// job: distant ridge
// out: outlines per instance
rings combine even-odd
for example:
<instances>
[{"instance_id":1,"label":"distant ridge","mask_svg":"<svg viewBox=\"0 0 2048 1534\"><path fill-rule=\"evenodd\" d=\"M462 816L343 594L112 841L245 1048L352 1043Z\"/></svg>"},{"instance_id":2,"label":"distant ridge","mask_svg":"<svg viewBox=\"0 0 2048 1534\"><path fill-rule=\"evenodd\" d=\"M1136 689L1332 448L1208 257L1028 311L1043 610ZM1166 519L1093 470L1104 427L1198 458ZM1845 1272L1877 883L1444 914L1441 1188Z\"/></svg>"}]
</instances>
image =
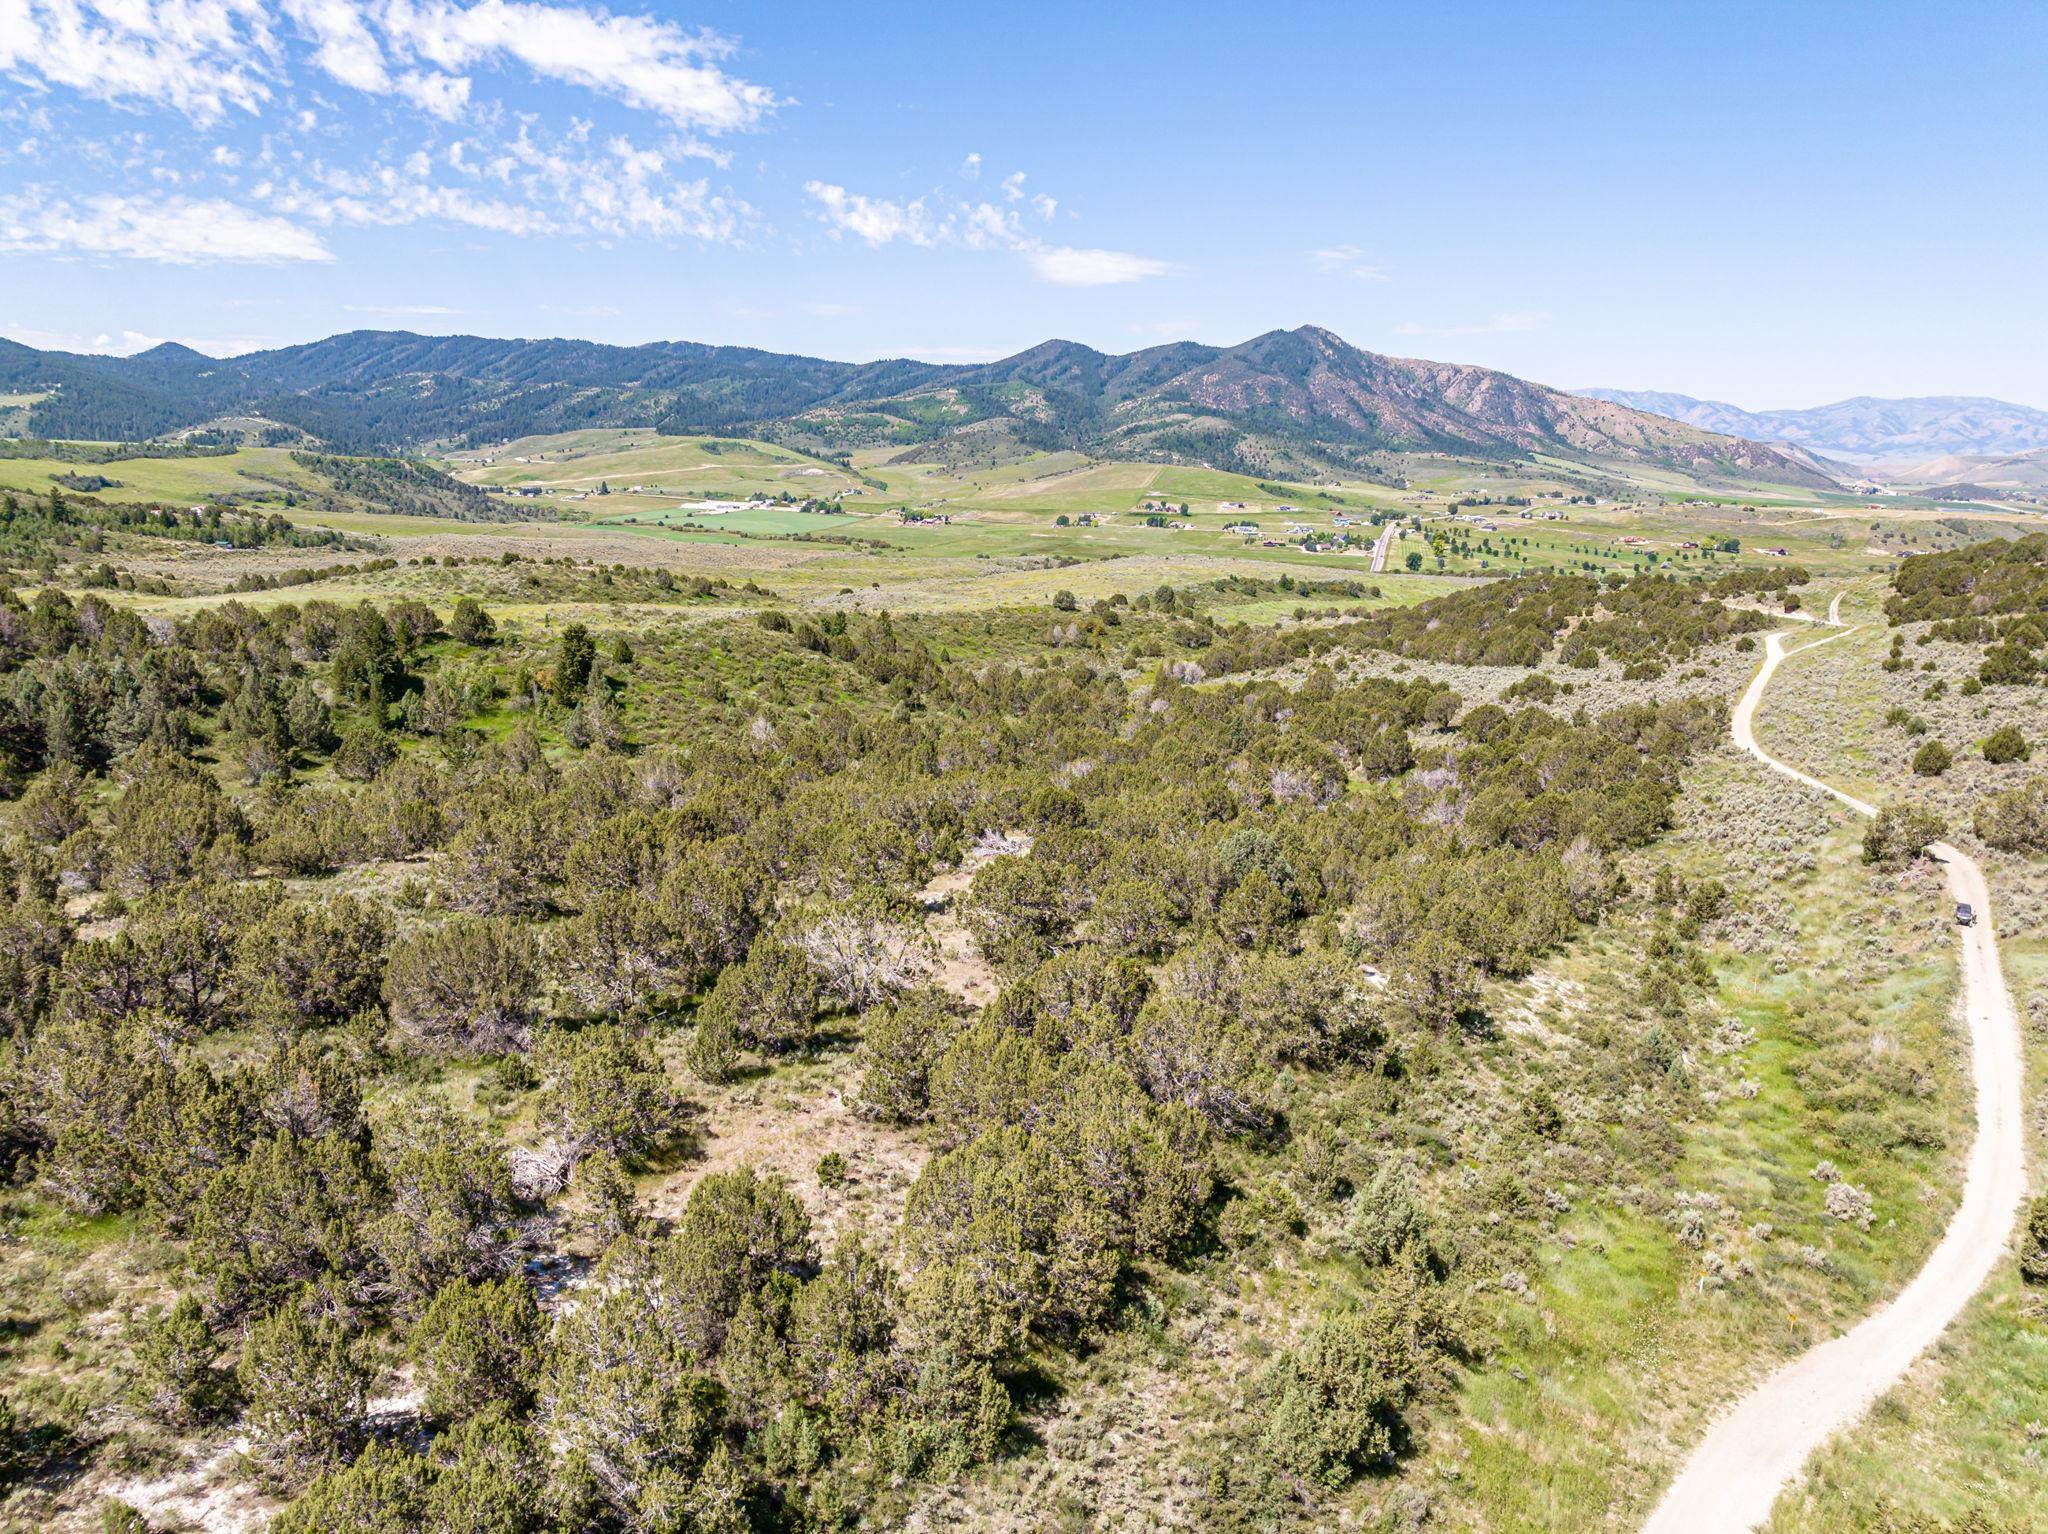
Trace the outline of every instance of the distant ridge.
<instances>
[{"instance_id":1,"label":"distant ridge","mask_svg":"<svg viewBox=\"0 0 2048 1534\"><path fill-rule=\"evenodd\" d=\"M1713 431L1779 444L1788 444L1831 457L1859 462L1911 462L1947 455L2005 456L2048 446L2048 412L1987 397L1938 396L1889 399L1865 396L1799 410L1749 411L1735 405L1673 393L1600 388L1574 391L1581 397L1617 403Z\"/></svg>"},{"instance_id":2,"label":"distant ridge","mask_svg":"<svg viewBox=\"0 0 2048 1534\"><path fill-rule=\"evenodd\" d=\"M143 438L190 430L229 413L291 425L344 452L403 450L441 443L473 445L539 432L609 425L770 436L827 452L895 445L906 452L987 459L1034 449L1060 449L1297 476L1337 469L1390 473L1389 455L1441 452L1505 459L1545 453L1595 466L1655 467L1712 483L1764 482L1820 489L1835 481L1809 457L1604 400L1584 398L1487 369L1369 353L1316 326L1302 326L1223 348L1182 342L1116 356L1058 339L984 366L942 365L902 359L863 364L680 341L623 348L570 339L525 340L367 331L221 360L168 344L126 359L43 351L0 341L0 389L48 394L28 411L28 431L49 437Z\"/></svg>"}]
</instances>

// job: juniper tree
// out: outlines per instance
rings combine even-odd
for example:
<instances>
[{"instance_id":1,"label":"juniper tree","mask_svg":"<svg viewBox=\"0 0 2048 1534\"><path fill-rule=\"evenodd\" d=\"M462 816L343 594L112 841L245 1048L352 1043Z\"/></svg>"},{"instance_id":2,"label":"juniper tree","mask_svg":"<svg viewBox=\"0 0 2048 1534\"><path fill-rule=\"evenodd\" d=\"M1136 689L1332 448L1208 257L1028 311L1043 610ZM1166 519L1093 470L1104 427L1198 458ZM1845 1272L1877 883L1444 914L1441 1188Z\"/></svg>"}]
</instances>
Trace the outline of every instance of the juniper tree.
<instances>
[{"instance_id":1,"label":"juniper tree","mask_svg":"<svg viewBox=\"0 0 2048 1534\"><path fill-rule=\"evenodd\" d=\"M488 1281L459 1276L439 1288L407 1335L407 1351L423 1390L424 1410L441 1421L462 1421L497 1404L516 1412L525 1410L534 1399L544 1358L546 1327L531 1289L521 1276L515 1274Z\"/></svg>"},{"instance_id":2,"label":"juniper tree","mask_svg":"<svg viewBox=\"0 0 2048 1534\"><path fill-rule=\"evenodd\" d=\"M286 1303L249 1327L236 1377L245 1403L243 1420L257 1454L281 1481L297 1482L350 1461L366 1439L371 1373L360 1351L340 1322L330 1317L311 1321L297 1303Z\"/></svg>"},{"instance_id":3,"label":"juniper tree","mask_svg":"<svg viewBox=\"0 0 2048 1534\"><path fill-rule=\"evenodd\" d=\"M393 1022L422 1043L477 1053L501 1053L526 1047L535 1018L539 971L538 945L529 927L501 919L458 918L398 941L391 948L382 989Z\"/></svg>"}]
</instances>

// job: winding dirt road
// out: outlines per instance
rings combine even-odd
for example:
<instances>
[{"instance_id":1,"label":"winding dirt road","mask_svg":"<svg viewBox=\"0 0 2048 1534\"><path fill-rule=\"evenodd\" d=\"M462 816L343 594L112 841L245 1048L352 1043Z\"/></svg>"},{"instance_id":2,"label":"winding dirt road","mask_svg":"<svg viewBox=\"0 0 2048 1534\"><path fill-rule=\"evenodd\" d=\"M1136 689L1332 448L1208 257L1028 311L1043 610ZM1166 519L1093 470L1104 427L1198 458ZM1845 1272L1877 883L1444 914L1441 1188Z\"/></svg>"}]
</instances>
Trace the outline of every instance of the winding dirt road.
<instances>
[{"instance_id":1,"label":"winding dirt road","mask_svg":"<svg viewBox=\"0 0 2048 1534\"><path fill-rule=\"evenodd\" d=\"M1961 1202L1942 1238L1919 1273L1898 1296L1850 1330L1783 1365L1721 1416L1687 1461L1644 1527L1644 1534L1739 1534L1763 1525L1780 1493L1827 1438L1858 1419L1944 1331L2003 1257L2025 1186L2020 1033L1999 960L1990 896L1981 868L1946 843L1928 849L1945 867L1948 897L1974 907L1978 924L1959 929L1964 1007L1971 1041L1977 1132L1968 1156ZM1846 629L1788 652L1781 632L1767 636L1764 663L1736 708L1731 729L1736 743L1775 771L1829 795L1864 816L1875 816L1875 807L1773 758L1756 743L1753 726L1756 708L1776 668L1790 654L1844 637ZM1828 618L1839 623L1839 597Z\"/></svg>"}]
</instances>

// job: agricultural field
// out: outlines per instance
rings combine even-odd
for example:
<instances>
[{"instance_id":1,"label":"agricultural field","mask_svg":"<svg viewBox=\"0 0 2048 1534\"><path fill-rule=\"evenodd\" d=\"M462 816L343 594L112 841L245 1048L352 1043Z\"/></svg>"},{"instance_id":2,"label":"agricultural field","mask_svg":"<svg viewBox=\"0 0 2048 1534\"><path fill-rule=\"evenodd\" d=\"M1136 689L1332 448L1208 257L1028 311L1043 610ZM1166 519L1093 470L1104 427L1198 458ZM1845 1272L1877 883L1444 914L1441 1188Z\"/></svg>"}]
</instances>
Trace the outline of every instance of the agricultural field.
<instances>
[{"instance_id":1,"label":"agricultural field","mask_svg":"<svg viewBox=\"0 0 2048 1534\"><path fill-rule=\"evenodd\" d=\"M444 461L453 472L475 484L509 489L525 486L571 493L594 491L606 483L617 492L637 483L680 495L778 493L824 496L860 483L840 466L765 443L739 439L659 436L651 431L593 430L514 440L489 450L450 454Z\"/></svg>"},{"instance_id":2,"label":"agricultural field","mask_svg":"<svg viewBox=\"0 0 2048 1534\"><path fill-rule=\"evenodd\" d=\"M1831 573L1879 570L1904 552L1952 547L1974 535L1970 516L1902 503L1875 508L1840 496L1794 499L1779 488L1750 496L1667 499L1684 485L1624 485L1586 505L1571 503L1585 488L1577 477L1446 460L1399 490L1371 482L1282 484L1217 471L1157 464L1098 462L1070 452L1032 454L980 470L906 461L901 451L856 453L845 466L767 444L717 439L660 439L644 433L590 431L522 441L445 461L451 472L477 485L544 484L554 513L600 526L715 542L805 534L876 541L929 557L995 555L1023 550L1072 559L1173 550L1269 561L1308 559L1334 567L1368 562L1369 546L1385 519L1405 524L1388 569L1482 577L1544 569L1689 572L1780 561ZM779 505L742 509L689 509L708 498L739 502L752 497L830 500L842 514L823 516ZM1301 555L1304 542L1321 545L1321 553Z\"/></svg>"}]
</instances>

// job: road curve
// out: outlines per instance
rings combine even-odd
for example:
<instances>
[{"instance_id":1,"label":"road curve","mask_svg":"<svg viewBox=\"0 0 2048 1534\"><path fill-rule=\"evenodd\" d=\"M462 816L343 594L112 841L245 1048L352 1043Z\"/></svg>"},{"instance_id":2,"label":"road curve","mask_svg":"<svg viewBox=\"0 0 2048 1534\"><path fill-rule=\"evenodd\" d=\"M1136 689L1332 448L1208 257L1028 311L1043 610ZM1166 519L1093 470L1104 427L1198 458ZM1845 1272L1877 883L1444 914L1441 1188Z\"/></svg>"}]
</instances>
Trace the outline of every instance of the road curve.
<instances>
[{"instance_id":1,"label":"road curve","mask_svg":"<svg viewBox=\"0 0 2048 1534\"><path fill-rule=\"evenodd\" d=\"M1927 850L1944 865L1948 897L1974 907L1978 924L1959 929L1964 1007L1971 1045L1977 1131L1967 1159L1961 1202L1943 1236L1919 1273L1893 1300L1838 1337L1816 1346L1778 1369L1720 1417L1683 1467L1644 1527L1644 1534L1740 1534L1763 1525L1781 1491L1829 1436L1858 1419L1943 1332L2003 1258L2025 1188L2020 1031L2000 965L1989 891L1980 866L1952 846L1938 842ZM1870 817L1876 807L1774 759L1756 743L1753 726L1756 707L1786 653L1783 633L1768 635L1764 662L1734 711L1734 741L1771 768ZM1799 649L1842 638L1847 629Z\"/></svg>"},{"instance_id":2,"label":"road curve","mask_svg":"<svg viewBox=\"0 0 2048 1534\"><path fill-rule=\"evenodd\" d=\"M1397 523L1389 523L1376 540L1371 551L1371 572L1378 573L1385 571L1386 561L1395 541L1399 535L1399 528Z\"/></svg>"}]
</instances>

